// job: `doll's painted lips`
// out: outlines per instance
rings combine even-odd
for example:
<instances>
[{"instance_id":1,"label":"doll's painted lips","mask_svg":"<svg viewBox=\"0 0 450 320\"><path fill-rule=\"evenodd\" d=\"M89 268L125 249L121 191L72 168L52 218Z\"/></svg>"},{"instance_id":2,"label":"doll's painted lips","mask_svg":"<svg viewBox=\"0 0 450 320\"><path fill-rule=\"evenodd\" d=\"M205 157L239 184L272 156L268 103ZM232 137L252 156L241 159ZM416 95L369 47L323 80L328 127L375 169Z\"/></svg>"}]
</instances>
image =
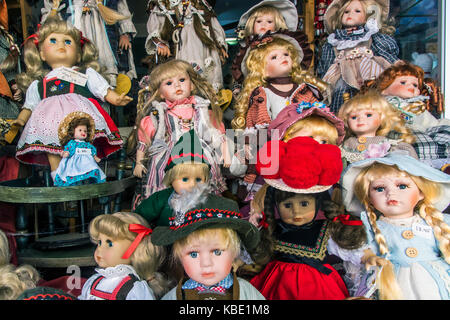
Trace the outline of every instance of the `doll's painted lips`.
<instances>
[{"instance_id":1,"label":"doll's painted lips","mask_svg":"<svg viewBox=\"0 0 450 320\"><path fill-rule=\"evenodd\" d=\"M201 274L203 278L210 278L214 276L214 273L212 272L208 272L210 273L203 273Z\"/></svg>"},{"instance_id":2,"label":"doll's painted lips","mask_svg":"<svg viewBox=\"0 0 450 320\"><path fill-rule=\"evenodd\" d=\"M182 94L183 92L183 90L177 90L176 93L178 95Z\"/></svg>"},{"instance_id":3,"label":"doll's painted lips","mask_svg":"<svg viewBox=\"0 0 450 320\"><path fill-rule=\"evenodd\" d=\"M388 205L397 205L398 203L398 201L396 200L390 200L386 203L388 203Z\"/></svg>"}]
</instances>

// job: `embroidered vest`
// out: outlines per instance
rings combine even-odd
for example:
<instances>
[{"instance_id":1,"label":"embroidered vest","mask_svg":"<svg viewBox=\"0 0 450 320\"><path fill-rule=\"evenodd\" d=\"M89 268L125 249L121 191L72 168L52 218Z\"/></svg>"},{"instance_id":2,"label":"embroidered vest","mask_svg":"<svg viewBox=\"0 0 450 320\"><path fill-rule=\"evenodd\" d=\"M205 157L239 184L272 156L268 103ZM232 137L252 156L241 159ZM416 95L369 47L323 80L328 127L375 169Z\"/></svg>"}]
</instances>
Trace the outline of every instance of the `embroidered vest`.
<instances>
[{"instance_id":1,"label":"embroidered vest","mask_svg":"<svg viewBox=\"0 0 450 320\"><path fill-rule=\"evenodd\" d=\"M81 95L87 98L95 98L86 86L82 86L63 80L56 78L57 77L52 78L48 78L44 77L42 81L38 83L38 91L42 99L44 99L53 96L66 94L71 93L76 93Z\"/></svg>"},{"instance_id":2,"label":"embroidered vest","mask_svg":"<svg viewBox=\"0 0 450 320\"><path fill-rule=\"evenodd\" d=\"M105 292L97 289L98 284L105 278L103 276L99 276L94 282L91 288L90 293L91 295L102 299L109 300L126 300L126 297L133 287L135 282L140 280L134 275L130 273L128 276L124 277L117 287L111 292Z\"/></svg>"},{"instance_id":3,"label":"embroidered vest","mask_svg":"<svg viewBox=\"0 0 450 320\"><path fill-rule=\"evenodd\" d=\"M237 279L236 274L233 274L233 284L224 294L209 292L199 292L195 289L182 289L183 283L188 280L185 278L179 281L176 291L177 300L239 300L240 292L239 283Z\"/></svg>"}]
</instances>

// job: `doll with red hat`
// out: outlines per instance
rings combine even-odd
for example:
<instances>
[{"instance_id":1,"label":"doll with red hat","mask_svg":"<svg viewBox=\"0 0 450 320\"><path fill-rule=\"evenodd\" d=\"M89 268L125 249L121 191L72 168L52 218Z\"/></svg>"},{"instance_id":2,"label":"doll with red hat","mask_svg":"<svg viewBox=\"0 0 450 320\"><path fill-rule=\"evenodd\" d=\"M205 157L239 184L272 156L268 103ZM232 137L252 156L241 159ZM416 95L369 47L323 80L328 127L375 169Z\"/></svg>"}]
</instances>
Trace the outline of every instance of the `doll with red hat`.
<instances>
[{"instance_id":1,"label":"doll with red hat","mask_svg":"<svg viewBox=\"0 0 450 320\"><path fill-rule=\"evenodd\" d=\"M346 299L349 295L345 282L335 268L338 258L329 254L327 248L332 238L336 238L339 246L343 243L339 238L340 231L331 231L331 225L339 224L360 229L361 223L335 214L333 219L315 219L320 209L324 209L324 197L327 192L339 179L343 167L339 148L335 145L321 144L308 137L296 137L287 142L279 141L269 141L258 153L257 171L263 176L268 187L265 191L263 218L260 222L261 241L256 251L250 252L257 265L264 266L263 270L250 281L268 300L307 300L318 299L323 300ZM356 237L360 243L362 238L359 234L349 241L355 246ZM344 245L350 249L350 244Z\"/></svg>"}]
</instances>

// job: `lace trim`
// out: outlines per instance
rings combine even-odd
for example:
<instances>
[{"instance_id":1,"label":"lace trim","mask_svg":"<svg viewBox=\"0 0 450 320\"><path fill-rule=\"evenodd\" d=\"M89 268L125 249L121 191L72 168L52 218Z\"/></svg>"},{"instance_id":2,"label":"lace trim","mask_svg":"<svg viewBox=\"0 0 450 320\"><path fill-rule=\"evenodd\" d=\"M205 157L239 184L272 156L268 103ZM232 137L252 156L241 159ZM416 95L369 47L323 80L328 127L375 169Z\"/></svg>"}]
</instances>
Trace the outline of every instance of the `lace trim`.
<instances>
[{"instance_id":1,"label":"lace trim","mask_svg":"<svg viewBox=\"0 0 450 320\"><path fill-rule=\"evenodd\" d=\"M277 240L275 247L275 251L277 251L294 255L322 260L325 258L327 250L327 243L329 238L328 223L329 222L325 222L321 228L315 247L311 247L283 241Z\"/></svg>"},{"instance_id":2,"label":"lace trim","mask_svg":"<svg viewBox=\"0 0 450 320\"><path fill-rule=\"evenodd\" d=\"M436 261L431 261L429 262L433 269L437 271L438 274L440 275L441 279L443 282L448 294L450 294L450 277L449 272L447 269L443 268L442 264Z\"/></svg>"},{"instance_id":3,"label":"lace trim","mask_svg":"<svg viewBox=\"0 0 450 320\"><path fill-rule=\"evenodd\" d=\"M106 278L121 277L127 276L131 273L137 276L138 276L136 272L132 266L120 264L114 267L100 268L96 268L95 271Z\"/></svg>"},{"instance_id":4,"label":"lace trim","mask_svg":"<svg viewBox=\"0 0 450 320\"><path fill-rule=\"evenodd\" d=\"M397 219L393 218L389 218L382 215L379 218L380 221L383 221L392 225L403 227L410 227L415 223L419 223L423 220L422 219L418 214L414 214L413 216L406 218Z\"/></svg>"},{"instance_id":5,"label":"lace trim","mask_svg":"<svg viewBox=\"0 0 450 320\"><path fill-rule=\"evenodd\" d=\"M335 33L331 34L328 38L328 42L338 50L343 50L351 48L353 48L359 44L365 42L369 41L370 38L375 34L379 32L378 24L376 20L374 19L369 19L366 24L366 26L368 30L366 34L362 37L360 39L354 40L337 40L336 37Z\"/></svg>"}]
</instances>

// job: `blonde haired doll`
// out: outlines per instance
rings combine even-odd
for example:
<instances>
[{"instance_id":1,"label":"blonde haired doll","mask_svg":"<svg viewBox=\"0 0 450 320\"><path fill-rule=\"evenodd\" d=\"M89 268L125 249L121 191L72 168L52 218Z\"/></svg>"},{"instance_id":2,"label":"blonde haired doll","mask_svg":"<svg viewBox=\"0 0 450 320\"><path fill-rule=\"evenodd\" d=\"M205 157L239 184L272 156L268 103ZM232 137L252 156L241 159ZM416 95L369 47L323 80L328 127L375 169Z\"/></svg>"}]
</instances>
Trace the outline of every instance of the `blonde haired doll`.
<instances>
[{"instance_id":1,"label":"blonde haired doll","mask_svg":"<svg viewBox=\"0 0 450 320\"><path fill-rule=\"evenodd\" d=\"M343 175L342 179L344 203L348 211L360 216L366 228L371 255L367 255L362 262L368 266L376 264L382 266L377 282L380 299L442 299L446 300L450 299L449 280L450 249L449 244L450 236L449 215L440 213L449 206L450 180L448 175L430 167L409 156L393 153L381 158L368 159L352 164Z\"/></svg>"},{"instance_id":2,"label":"blonde haired doll","mask_svg":"<svg viewBox=\"0 0 450 320\"><path fill-rule=\"evenodd\" d=\"M163 181L165 168L173 147L184 134L193 129L211 165L211 180L216 192L220 193L225 190L226 186L219 167L221 156L220 152L225 138L221 111L217 104L214 91L206 79L196 73L190 64L181 60L173 60L159 65L151 72L148 81L148 86L140 91L135 131L129 139L130 143L129 150L133 153L137 141L136 158L136 165L133 174L142 179L142 186L138 188L134 207L155 192L165 188ZM148 156L148 163L144 160Z\"/></svg>"},{"instance_id":3,"label":"blonde haired doll","mask_svg":"<svg viewBox=\"0 0 450 320\"><path fill-rule=\"evenodd\" d=\"M63 150L58 138L58 126L66 115L74 111L80 111L88 113L94 119L96 131L93 141L94 146L98 146L98 158L103 158L120 149L122 141L117 128L109 115L105 112L96 99L105 100L114 105L123 106L133 100L124 94L119 95L112 90L107 82L99 73L98 55L95 46L88 40L81 35L80 31L72 27L68 26L66 22L57 18L48 19L40 28L37 34L30 36L25 44L24 53L27 71L17 76L17 81L20 87L26 89L26 97L24 106L14 123L20 126L25 126L18 142L16 156L19 161L30 164L50 165L53 178L60 161Z\"/></svg>"},{"instance_id":4,"label":"blonde haired doll","mask_svg":"<svg viewBox=\"0 0 450 320\"><path fill-rule=\"evenodd\" d=\"M413 157L417 158L417 154L411 144L415 140L411 132L406 126L404 121L399 112L392 107L380 94L373 90L370 90L364 94L360 93L344 103L337 116L344 121L347 131L347 137L341 147L343 157L349 162L353 162L372 157L382 157L388 152L396 150L402 150ZM387 136L391 131L396 131L401 135L400 140L388 139Z\"/></svg>"},{"instance_id":5,"label":"blonde haired doll","mask_svg":"<svg viewBox=\"0 0 450 320\"><path fill-rule=\"evenodd\" d=\"M386 25L389 14L389 0L335 0L329 5L325 15L325 27L329 35L327 41L323 46L317 69L318 76L331 85L333 93L330 108L333 112L337 112L344 101L344 93L348 93L351 97L357 93L366 80L373 80L385 69L398 60L399 49L395 39L390 35L394 31Z\"/></svg>"},{"instance_id":6,"label":"blonde haired doll","mask_svg":"<svg viewBox=\"0 0 450 320\"><path fill-rule=\"evenodd\" d=\"M106 214L95 217L90 223L89 229L90 237L97 245L94 255L95 260L99 267L96 271L85 283L78 299L83 300L154 300L164 293L166 284L164 276L157 271L164 259L164 251L162 247L152 245L150 238L152 231L144 219L138 215L126 212L119 212L112 214Z\"/></svg>"}]
</instances>

